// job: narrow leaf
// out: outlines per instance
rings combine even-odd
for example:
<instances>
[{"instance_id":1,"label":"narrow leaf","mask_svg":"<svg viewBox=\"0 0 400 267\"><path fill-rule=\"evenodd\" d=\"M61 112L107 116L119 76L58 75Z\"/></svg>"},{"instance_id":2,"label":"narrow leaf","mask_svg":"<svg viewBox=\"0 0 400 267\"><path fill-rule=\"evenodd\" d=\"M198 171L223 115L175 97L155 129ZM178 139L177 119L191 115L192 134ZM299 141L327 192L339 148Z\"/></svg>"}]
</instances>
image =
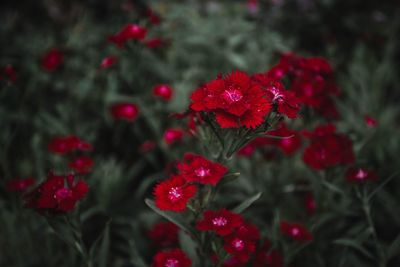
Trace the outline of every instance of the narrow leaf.
<instances>
[{"instance_id":1,"label":"narrow leaf","mask_svg":"<svg viewBox=\"0 0 400 267\"><path fill-rule=\"evenodd\" d=\"M247 199L233 209L231 210L236 213L241 213L247 209L249 207L257 200L261 197L262 193L260 192Z\"/></svg>"}]
</instances>

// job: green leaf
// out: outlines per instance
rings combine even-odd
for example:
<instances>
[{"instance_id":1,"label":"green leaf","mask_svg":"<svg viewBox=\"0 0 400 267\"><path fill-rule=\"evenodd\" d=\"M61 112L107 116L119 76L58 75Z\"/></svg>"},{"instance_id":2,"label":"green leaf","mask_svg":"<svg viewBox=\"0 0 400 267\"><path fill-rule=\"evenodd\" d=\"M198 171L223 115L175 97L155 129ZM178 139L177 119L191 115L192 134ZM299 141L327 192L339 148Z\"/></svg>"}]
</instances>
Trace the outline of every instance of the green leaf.
<instances>
[{"instance_id":1,"label":"green leaf","mask_svg":"<svg viewBox=\"0 0 400 267\"><path fill-rule=\"evenodd\" d=\"M358 243L354 240L348 239L338 239L332 242L335 244L353 248L360 252L367 257L371 259L372 259L376 258L374 256L370 254L370 252L365 249L362 245Z\"/></svg>"},{"instance_id":2,"label":"green leaf","mask_svg":"<svg viewBox=\"0 0 400 267\"><path fill-rule=\"evenodd\" d=\"M240 175L240 173L238 172L234 173L231 173L224 176L222 178L218 184L218 186L222 186L226 184L230 183L238 179Z\"/></svg>"},{"instance_id":3,"label":"green leaf","mask_svg":"<svg viewBox=\"0 0 400 267\"><path fill-rule=\"evenodd\" d=\"M393 242L392 242L388 248L387 253L388 259L390 259L394 257L399 255L400 251L400 233Z\"/></svg>"},{"instance_id":4,"label":"green leaf","mask_svg":"<svg viewBox=\"0 0 400 267\"><path fill-rule=\"evenodd\" d=\"M151 209L161 216L172 222L186 232L191 233L194 231L191 231L189 226L185 223L183 216L182 216L179 214L172 212L167 211L163 211L157 208L155 205L154 201L150 199L146 199L145 202Z\"/></svg>"},{"instance_id":5,"label":"green leaf","mask_svg":"<svg viewBox=\"0 0 400 267\"><path fill-rule=\"evenodd\" d=\"M197 251L198 247L197 243L186 233L182 231L179 231L179 239L180 247L183 249L193 262L193 266L197 266L199 262Z\"/></svg>"},{"instance_id":6,"label":"green leaf","mask_svg":"<svg viewBox=\"0 0 400 267\"><path fill-rule=\"evenodd\" d=\"M89 252L89 256L91 260L92 263L96 257L96 251L100 245L100 250L98 256L98 261L99 267L106 267L107 265L107 261L108 253L110 246L110 227L111 219L109 219L106 223L102 232L95 241L91 247ZM101 240L101 245L100 243Z\"/></svg>"},{"instance_id":7,"label":"green leaf","mask_svg":"<svg viewBox=\"0 0 400 267\"><path fill-rule=\"evenodd\" d=\"M247 209L249 207L256 201L261 197L262 193L260 192L258 192L258 193L251 197L247 199L240 204L231 210L236 213L241 213Z\"/></svg>"}]
</instances>

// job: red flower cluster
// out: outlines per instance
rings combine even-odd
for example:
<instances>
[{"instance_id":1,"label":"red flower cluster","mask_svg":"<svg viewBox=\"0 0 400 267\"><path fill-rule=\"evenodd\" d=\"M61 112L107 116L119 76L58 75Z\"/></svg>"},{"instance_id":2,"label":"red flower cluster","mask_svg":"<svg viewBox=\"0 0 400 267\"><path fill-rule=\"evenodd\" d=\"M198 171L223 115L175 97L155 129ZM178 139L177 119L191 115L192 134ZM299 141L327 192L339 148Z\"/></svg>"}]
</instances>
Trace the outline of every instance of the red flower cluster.
<instances>
[{"instance_id":1,"label":"red flower cluster","mask_svg":"<svg viewBox=\"0 0 400 267\"><path fill-rule=\"evenodd\" d=\"M233 213L227 210L223 209L224 210L214 211L209 210L204 212L203 219L197 222L196 228L201 231L212 231L217 235L224 237L224 248L227 253L231 254L234 258L243 263L248 261L251 253L255 252L256 246L255 242L261 237L257 228L251 224L245 223L242 217L238 214Z\"/></svg>"},{"instance_id":2,"label":"red flower cluster","mask_svg":"<svg viewBox=\"0 0 400 267\"><path fill-rule=\"evenodd\" d=\"M45 71L50 72L57 70L64 61L64 57L63 53L59 50L55 48L53 48L44 54L41 60L41 66Z\"/></svg>"},{"instance_id":3,"label":"red flower cluster","mask_svg":"<svg viewBox=\"0 0 400 267\"><path fill-rule=\"evenodd\" d=\"M192 265L192 261L188 257L182 250L178 249L174 249L167 251L159 252L154 256L153 260L152 267L189 267Z\"/></svg>"},{"instance_id":4,"label":"red flower cluster","mask_svg":"<svg viewBox=\"0 0 400 267\"><path fill-rule=\"evenodd\" d=\"M291 238L294 240L299 241L309 241L313 240L313 237L306 227L301 224L297 223L293 223L285 221L280 222L280 230L282 234Z\"/></svg>"},{"instance_id":5,"label":"red flower cluster","mask_svg":"<svg viewBox=\"0 0 400 267\"><path fill-rule=\"evenodd\" d=\"M109 42L116 44L118 47L122 48L128 40L143 40L145 37L147 33L147 29L140 26L136 24L126 24L120 31L113 35L108 38Z\"/></svg>"},{"instance_id":6,"label":"red flower cluster","mask_svg":"<svg viewBox=\"0 0 400 267\"><path fill-rule=\"evenodd\" d=\"M310 138L311 143L305 150L303 156L303 161L310 167L316 170L324 169L333 166L340 164L349 164L353 163L355 159L352 147L352 141L345 135L336 133L336 128L333 124L328 124L317 127L312 133L306 132L305 135Z\"/></svg>"},{"instance_id":7,"label":"red flower cluster","mask_svg":"<svg viewBox=\"0 0 400 267\"><path fill-rule=\"evenodd\" d=\"M288 76L291 82L290 91L294 92L301 102L312 108L323 117L333 119L338 117L339 115L332 97L339 95L339 90L335 82L332 69L329 63L324 58L306 58L290 53L282 55L280 62L266 73L267 76L274 79L282 79Z\"/></svg>"},{"instance_id":8,"label":"red flower cluster","mask_svg":"<svg viewBox=\"0 0 400 267\"><path fill-rule=\"evenodd\" d=\"M154 85L152 92L154 96L159 97L164 100L166 101L170 101L172 97L173 91L173 90L169 85L165 84L159 84L155 86Z\"/></svg>"},{"instance_id":9,"label":"red flower cluster","mask_svg":"<svg viewBox=\"0 0 400 267\"><path fill-rule=\"evenodd\" d=\"M149 238L151 239L151 243L153 247L168 247L175 246L178 242L178 227L174 224L170 222L164 222L156 224L152 227L152 228L148 233Z\"/></svg>"},{"instance_id":10,"label":"red flower cluster","mask_svg":"<svg viewBox=\"0 0 400 267\"><path fill-rule=\"evenodd\" d=\"M228 170L226 167L218 163L213 162L201 156L188 153L184 155L184 161L177 165L179 172L188 182L197 182L201 184L207 184L216 185Z\"/></svg>"},{"instance_id":11,"label":"red flower cluster","mask_svg":"<svg viewBox=\"0 0 400 267\"><path fill-rule=\"evenodd\" d=\"M13 192L17 191L19 192L23 192L25 191L35 183L35 179L31 177L29 177L25 179L16 178L11 180L7 182L6 187L8 191Z\"/></svg>"},{"instance_id":12,"label":"red flower cluster","mask_svg":"<svg viewBox=\"0 0 400 267\"><path fill-rule=\"evenodd\" d=\"M81 151L88 150L92 149L92 145L82 140L79 137L72 135L68 136L62 137L56 137L51 140L48 146L49 151L53 153L63 155L71 152L80 150Z\"/></svg>"},{"instance_id":13,"label":"red flower cluster","mask_svg":"<svg viewBox=\"0 0 400 267\"><path fill-rule=\"evenodd\" d=\"M195 195L197 191L197 186L188 184L186 180L181 176L177 175L157 184L154 190L155 202L156 206L161 210L168 210L177 212L181 212L185 210L189 199Z\"/></svg>"},{"instance_id":14,"label":"red flower cluster","mask_svg":"<svg viewBox=\"0 0 400 267\"><path fill-rule=\"evenodd\" d=\"M115 120L116 119L124 120L132 122L133 121L138 117L139 111L138 107L135 104L131 103L116 103L118 104L113 104L110 109L111 113L111 114Z\"/></svg>"},{"instance_id":15,"label":"red flower cluster","mask_svg":"<svg viewBox=\"0 0 400 267\"><path fill-rule=\"evenodd\" d=\"M373 181L378 179L378 176L376 172L375 171L362 168L360 168L352 167L348 169L346 173L346 180L349 182L353 182L358 183L368 181Z\"/></svg>"},{"instance_id":16,"label":"red flower cluster","mask_svg":"<svg viewBox=\"0 0 400 267\"><path fill-rule=\"evenodd\" d=\"M24 196L27 206L40 212L45 211L56 213L65 213L73 210L77 202L86 196L89 189L87 184L82 180L75 181L74 175L60 176L50 173L47 178L47 180L42 183L33 191Z\"/></svg>"},{"instance_id":17,"label":"red flower cluster","mask_svg":"<svg viewBox=\"0 0 400 267\"><path fill-rule=\"evenodd\" d=\"M192 102L190 108L195 111L214 112L217 123L223 128L238 128L243 126L247 128L254 128L260 125L264 122L265 117L271 109L270 103L267 99L266 95L261 86L253 82L250 76L243 72L239 71L235 71L225 77L219 77L198 88L192 93L191 98Z\"/></svg>"}]
</instances>

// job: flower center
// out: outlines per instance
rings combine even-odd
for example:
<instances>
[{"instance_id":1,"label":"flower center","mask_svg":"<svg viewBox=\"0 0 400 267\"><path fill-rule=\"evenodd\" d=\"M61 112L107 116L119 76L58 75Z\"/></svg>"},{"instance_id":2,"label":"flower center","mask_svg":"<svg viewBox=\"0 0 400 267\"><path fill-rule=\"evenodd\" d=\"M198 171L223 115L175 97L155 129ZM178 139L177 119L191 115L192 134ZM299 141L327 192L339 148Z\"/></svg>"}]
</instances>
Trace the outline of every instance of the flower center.
<instances>
[{"instance_id":1,"label":"flower center","mask_svg":"<svg viewBox=\"0 0 400 267\"><path fill-rule=\"evenodd\" d=\"M58 190L57 190L55 194L54 193L54 198L58 200L63 200L68 198L72 196L72 191L70 189L66 188L62 188Z\"/></svg>"},{"instance_id":2,"label":"flower center","mask_svg":"<svg viewBox=\"0 0 400 267\"><path fill-rule=\"evenodd\" d=\"M360 180L362 180L366 178L367 174L367 172L363 171L365 170L359 169L357 172L355 177Z\"/></svg>"},{"instance_id":3,"label":"flower center","mask_svg":"<svg viewBox=\"0 0 400 267\"><path fill-rule=\"evenodd\" d=\"M168 194L168 198L173 202L174 202L182 198L182 189L179 187L173 187L169 190Z\"/></svg>"},{"instance_id":4,"label":"flower center","mask_svg":"<svg viewBox=\"0 0 400 267\"><path fill-rule=\"evenodd\" d=\"M295 236L299 235L300 231L297 227L295 227L291 229L291 233L294 237Z\"/></svg>"},{"instance_id":5,"label":"flower center","mask_svg":"<svg viewBox=\"0 0 400 267\"><path fill-rule=\"evenodd\" d=\"M225 226L227 224L227 220L223 217L216 217L218 218L214 218L212 221L213 225L216 226Z\"/></svg>"},{"instance_id":6,"label":"flower center","mask_svg":"<svg viewBox=\"0 0 400 267\"><path fill-rule=\"evenodd\" d=\"M222 93L223 98L229 103L231 104L240 101L243 97L241 91L235 88L230 87Z\"/></svg>"},{"instance_id":7,"label":"flower center","mask_svg":"<svg viewBox=\"0 0 400 267\"><path fill-rule=\"evenodd\" d=\"M241 250L244 248L244 244L243 240L237 238L233 240L232 243L232 244L235 249L240 251Z\"/></svg>"},{"instance_id":8,"label":"flower center","mask_svg":"<svg viewBox=\"0 0 400 267\"><path fill-rule=\"evenodd\" d=\"M169 259L166 261L164 266L167 267L178 267L179 265L179 261L175 259Z\"/></svg>"},{"instance_id":9,"label":"flower center","mask_svg":"<svg viewBox=\"0 0 400 267\"><path fill-rule=\"evenodd\" d=\"M204 177L210 175L210 170L206 168L202 167L199 168L195 170L195 175L200 177Z\"/></svg>"}]
</instances>

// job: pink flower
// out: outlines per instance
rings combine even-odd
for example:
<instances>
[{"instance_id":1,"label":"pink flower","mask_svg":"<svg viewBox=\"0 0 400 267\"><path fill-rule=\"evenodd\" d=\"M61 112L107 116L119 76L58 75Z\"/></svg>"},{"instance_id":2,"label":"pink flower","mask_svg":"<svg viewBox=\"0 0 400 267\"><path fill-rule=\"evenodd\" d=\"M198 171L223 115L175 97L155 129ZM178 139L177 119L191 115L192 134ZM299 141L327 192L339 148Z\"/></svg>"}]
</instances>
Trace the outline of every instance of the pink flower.
<instances>
[{"instance_id":1,"label":"pink flower","mask_svg":"<svg viewBox=\"0 0 400 267\"><path fill-rule=\"evenodd\" d=\"M361 183L367 181L373 181L378 179L378 176L375 171L362 168L352 167L348 169L346 173L346 180L349 182Z\"/></svg>"},{"instance_id":2,"label":"pink flower","mask_svg":"<svg viewBox=\"0 0 400 267\"><path fill-rule=\"evenodd\" d=\"M243 220L241 216L237 214L231 212L225 209L217 211L208 210L203 213L203 219L197 222L196 228L201 231L212 231L221 236L225 236L231 234L235 229L239 227L243 224Z\"/></svg>"},{"instance_id":3,"label":"pink flower","mask_svg":"<svg viewBox=\"0 0 400 267\"><path fill-rule=\"evenodd\" d=\"M368 115L367 114L364 118L365 123L368 127L373 128L375 128L378 124L376 119Z\"/></svg>"},{"instance_id":4,"label":"pink flower","mask_svg":"<svg viewBox=\"0 0 400 267\"><path fill-rule=\"evenodd\" d=\"M164 100L166 101L170 101L172 97L173 93L173 90L169 85L165 84L159 84L155 86L154 85L152 92L154 96L159 97Z\"/></svg>"},{"instance_id":5,"label":"pink flower","mask_svg":"<svg viewBox=\"0 0 400 267\"><path fill-rule=\"evenodd\" d=\"M105 57L102 61L100 65L100 69L104 69L108 68L113 65L117 62L118 58L114 56L107 56L109 57Z\"/></svg>"},{"instance_id":6,"label":"pink flower","mask_svg":"<svg viewBox=\"0 0 400 267\"><path fill-rule=\"evenodd\" d=\"M192 264L192 262L188 257L182 250L178 249L173 249L167 251L159 252L154 256L153 260L152 267L190 267Z\"/></svg>"},{"instance_id":7,"label":"pink flower","mask_svg":"<svg viewBox=\"0 0 400 267\"><path fill-rule=\"evenodd\" d=\"M287 236L297 241L309 241L313 240L313 237L306 227L301 224L284 221L283 220L280 224L280 230L282 234Z\"/></svg>"},{"instance_id":8,"label":"pink flower","mask_svg":"<svg viewBox=\"0 0 400 267\"><path fill-rule=\"evenodd\" d=\"M172 144L181 142L183 140L184 132L181 128L168 128L164 133L163 137L166 144L170 145Z\"/></svg>"},{"instance_id":9,"label":"pink flower","mask_svg":"<svg viewBox=\"0 0 400 267\"><path fill-rule=\"evenodd\" d=\"M133 121L137 118L139 111L138 107L135 104L131 103L116 103L118 104L113 104L111 107L111 113L115 120L116 119L125 120L129 121Z\"/></svg>"}]
</instances>

